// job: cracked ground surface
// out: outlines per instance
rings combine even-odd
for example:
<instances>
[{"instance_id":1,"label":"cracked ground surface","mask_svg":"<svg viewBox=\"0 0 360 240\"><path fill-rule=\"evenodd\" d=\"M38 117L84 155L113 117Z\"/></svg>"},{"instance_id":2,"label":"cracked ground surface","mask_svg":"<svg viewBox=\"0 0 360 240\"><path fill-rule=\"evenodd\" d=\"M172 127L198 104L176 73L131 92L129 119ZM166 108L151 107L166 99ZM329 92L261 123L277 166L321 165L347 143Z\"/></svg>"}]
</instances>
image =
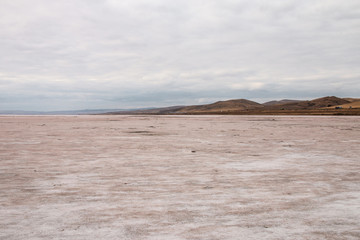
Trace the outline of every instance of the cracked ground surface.
<instances>
[{"instance_id":1,"label":"cracked ground surface","mask_svg":"<svg viewBox=\"0 0 360 240\"><path fill-rule=\"evenodd\" d=\"M0 239L213 239L360 239L360 117L282 116L0 116Z\"/></svg>"}]
</instances>

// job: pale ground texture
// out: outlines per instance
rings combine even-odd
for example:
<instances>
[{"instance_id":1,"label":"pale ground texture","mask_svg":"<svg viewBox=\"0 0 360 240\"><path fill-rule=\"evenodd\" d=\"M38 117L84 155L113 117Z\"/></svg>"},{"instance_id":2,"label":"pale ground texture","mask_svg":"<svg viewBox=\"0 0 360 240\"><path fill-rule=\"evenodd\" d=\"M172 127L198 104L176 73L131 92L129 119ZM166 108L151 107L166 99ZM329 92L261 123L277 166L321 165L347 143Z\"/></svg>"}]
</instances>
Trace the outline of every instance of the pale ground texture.
<instances>
[{"instance_id":1,"label":"pale ground texture","mask_svg":"<svg viewBox=\"0 0 360 240\"><path fill-rule=\"evenodd\" d=\"M360 239L360 117L242 116L0 116L0 239L161 239L166 240L183 239Z\"/></svg>"}]
</instances>

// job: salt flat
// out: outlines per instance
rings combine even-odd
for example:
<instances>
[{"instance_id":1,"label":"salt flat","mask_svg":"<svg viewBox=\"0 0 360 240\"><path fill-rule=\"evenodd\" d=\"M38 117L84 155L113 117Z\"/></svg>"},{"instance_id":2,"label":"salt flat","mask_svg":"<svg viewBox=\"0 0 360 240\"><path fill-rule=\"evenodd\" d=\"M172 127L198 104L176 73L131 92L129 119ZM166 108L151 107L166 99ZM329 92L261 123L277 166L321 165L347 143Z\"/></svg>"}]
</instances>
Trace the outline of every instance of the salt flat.
<instances>
[{"instance_id":1,"label":"salt flat","mask_svg":"<svg viewBox=\"0 0 360 240\"><path fill-rule=\"evenodd\" d=\"M254 116L0 116L0 239L220 239L360 239L360 117Z\"/></svg>"}]
</instances>

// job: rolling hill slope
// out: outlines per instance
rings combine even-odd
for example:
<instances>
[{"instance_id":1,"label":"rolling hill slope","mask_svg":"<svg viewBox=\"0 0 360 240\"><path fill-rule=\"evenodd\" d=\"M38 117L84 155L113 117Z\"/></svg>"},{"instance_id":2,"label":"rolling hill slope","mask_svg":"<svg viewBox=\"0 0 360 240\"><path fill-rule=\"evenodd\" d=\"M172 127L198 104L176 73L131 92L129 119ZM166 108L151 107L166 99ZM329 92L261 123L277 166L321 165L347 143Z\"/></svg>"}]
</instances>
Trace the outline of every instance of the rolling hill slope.
<instances>
[{"instance_id":1,"label":"rolling hill slope","mask_svg":"<svg viewBox=\"0 0 360 240\"><path fill-rule=\"evenodd\" d=\"M190 106L182 108L175 112L180 114L183 113L205 113L224 112L241 111L251 109L251 110L264 107L263 105L249 100L243 99L235 99L237 100L219 101L211 104Z\"/></svg>"},{"instance_id":2,"label":"rolling hill slope","mask_svg":"<svg viewBox=\"0 0 360 240\"><path fill-rule=\"evenodd\" d=\"M311 110L340 105L343 104L349 103L349 101L344 99L333 96L327 96L329 97L325 97L312 100L308 101L301 101L282 104L267 106L268 111L269 110Z\"/></svg>"},{"instance_id":3,"label":"rolling hill slope","mask_svg":"<svg viewBox=\"0 0 360 240\"><path fill-rule=\"evenodd\" d=\"M211 104L186 106L177 106L136 111L117 112L107 113L110 114L178 114L254 114L286 115L298 114L305 115L309 114L316 115L360 115L360 100L355 98L340 98L333 96L329 96L306 101L294 100L287 100L273 101L262 104L252 101L244 99L239 99L223 101L219 101ZM341 109L337 107L342 105Z\"/></svg>"}]
</instances>

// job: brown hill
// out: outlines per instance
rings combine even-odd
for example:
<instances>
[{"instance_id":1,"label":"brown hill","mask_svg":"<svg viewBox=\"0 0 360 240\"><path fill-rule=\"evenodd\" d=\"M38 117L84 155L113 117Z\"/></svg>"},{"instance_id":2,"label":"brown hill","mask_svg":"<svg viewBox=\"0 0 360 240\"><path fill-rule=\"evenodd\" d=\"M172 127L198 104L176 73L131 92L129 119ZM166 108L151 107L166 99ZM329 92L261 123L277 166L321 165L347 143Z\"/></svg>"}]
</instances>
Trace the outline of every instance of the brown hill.
<instances>
[{"instance_id":1,"label":"brown hill","mask_svg":"<svg viewBox=\"0 0 360 240\"><path fill-rule=\"evenodd\" d=\"M349 103L339 105L327 107L327 109L342 108L355 108L359 109L360 107L360 100L355 100L353 101L352 101Z\"/></svg>"},{"instance_id":2,"label":"brown hill","mask_svg":"<svg viewBox=\"0 0 360 240\"><path fill-rule=\"evenodd\" d=\"M301 102L301 100L296 100L284 99L282 100L275 100L263 103L262 105L267 106L271 106L284 104L293 103Z\"/></svg>"},{"instance_id":3,"label":"brown hill","mask_svg":"<svg viewBox=\"0 0 360 240\"><path fill-rule=\"evenodd\" d=\"M267 106L266 109L273 110L280 110L278 109L285 110L308 110L319 109L321 108L335 106L343 104L349 103L349 101L344 99L333 96L327 96L329 97L325 97L312 100L308 101L293 102L291 103L281 104L277 105Z\"/></svg>"},{"instance_id":4,"label":"brown hill","mask_svg":"<svg viewBox=\"0 0 360 240\"><path fill-rule=\"evenodd\" d=\"M219 101L212 104L190 106L179 109L176 113L179 114L185 113L188 114L211 113L219 113L249 110L257 109L259 108L263 108L264 106L258 103L249 100L243 99L235 99L237 100Z\"/></svg>"},{"instance_id":5,"label":"brown hill","mask_svg":"<svg viewBox=\"0 0 360 240\"><path fill-rule=\"evenodd\" d=\"M242 114L249 115L247 114L278 115L355 115L360 115L360 99L351 98L353 99L340 98L333 96L329 96L308 101L288 100L273 101L261 104L245 99L240 99L216 102L211 104L187 106L176 106L143 110L107 113L110 114L189 114Z\"/></svg>"},{"instance_id":6,"label":"brown hill","mask_svg":"<svg viewBox=\"0 0 360 240\"><path fill-rule=\"evenodd\" d=\"M174 113L179 110L185 107L183 106L170 106L172 107L154 108L148 109L144 109L129 111L125 111L111 112L106 114L118 115L137 114L141 115L142 114L170 114Z\"/></svg>"},{"instance_id":7,"label":"brown hill","mask_svg":"<svg viewBox=\"0 0 360 240\"><path fill-rule=\"evenodd\" d=\"M342 98L350 102L360 102L360 98Z\"/></svg>"}]
</instances>

